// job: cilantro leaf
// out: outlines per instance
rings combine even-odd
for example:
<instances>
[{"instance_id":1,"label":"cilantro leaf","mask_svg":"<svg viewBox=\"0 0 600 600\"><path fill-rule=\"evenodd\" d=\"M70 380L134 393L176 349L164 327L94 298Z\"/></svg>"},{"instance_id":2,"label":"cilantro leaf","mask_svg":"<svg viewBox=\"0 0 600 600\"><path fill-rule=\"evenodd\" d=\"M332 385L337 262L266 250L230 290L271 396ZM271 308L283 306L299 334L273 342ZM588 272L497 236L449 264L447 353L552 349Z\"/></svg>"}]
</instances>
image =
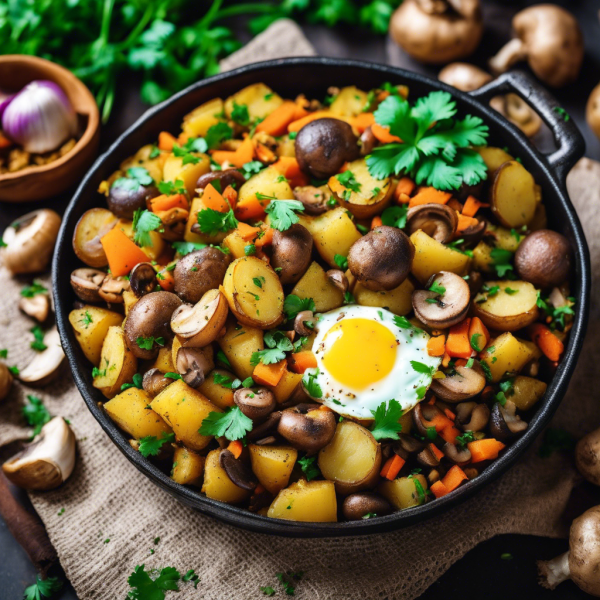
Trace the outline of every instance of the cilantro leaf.
<instances>
[{"instance_id":1,"label":"cilantro leaf","mask_svg":"<svg viewBox=\"0 0 600 600\"><path fill-rule=\"evenodd\" d=\"M147 169L143 167L132 167L127 170L127 177L123 177L119 178L113 182L112 187L116 187L133 192L135 192L142 186L149 186L155 184Z\"/></svg>"},{"instance_id":2,"label":"cilantro leaf","mask_svg":"<svg viewBox=\"0 0 600 600\"><path fill-rule=\"evenodd\" d=\"M179 255L184 256L190 253L207 247L207 244L183 241L176 241L172 242L172 246Z\"/></svg>"},{"instance_id":3,"label":"cilantro leaf","mask_svg":"<svg viewBox=\"0 0 600 600\"><path fill-rule=\"evenodd\" d=\"M180 194L183 195L187 195L187 190L182 180L176 180L175 182L167 181L163 181L158 184L158 189L161 194L170 195Z\"/></svg>"},{"instance_id":4,"label":"cilantro leaf","mask_svg":"<svg viewBox=\"0 0 600 600\"><path fill-rule=\"evenodd\" d=\"M431 367L421 362L417 361L412 361L411 359L410 363L413 369L417 372L422 374L426 374L431 376L436 371L435 367Z\"/></svg>"},{"instance_id":5,"label":"cilantro leaf","mask_svg":"<svg viewBox=\"0 0 600 600\"><path fill-rule=\"evenodd\" d=\"M252 161L242 165L241 170L246 179L259 172L265 168L262 162L258 161Z\"/></svg>"},{"instance_id":6,"label":"cilantro leaf","mask_svg":"<svg viewBox=\"0 0 600 600\"><path fill-rule=\"evenodd\" d=\"M226 367L230 369L232 368L230 361L222 350L218 350L216 356L217 361L224 365Z\"/></svg>"},{"instance_id":7,"label":"cilantro leaf","mask_svg":"<svg viewBox=\"0 0 600 600\"><path fill-rule=\"evenodd\" d=\"M483 348L479 346L479 338L483 336L479 333L475 333L471 336L470 343L471 348L477 352L481 352Z\"/></svg>"},{"instance_id":8,"label":"cilantro leaf","mask_svg":"<svg viewBox=\"0 0 600 600\"><path fill-rule=\"evenodd\" d=\"M151 579L149 573L145 571L145 564L135 566L134 572L128 577L128 583L132 589L129 591L128 596L131 600L164 600L165 596L164 592L168 590L177 591L179 590L177 582L179 581L180 575L178 571L171 567L166 567L161 570L159 576L154 580Z\"/></svg>"},{"instance_id":9,"label":"cilantro leaf","mask_svg":"<svg viewBox=\"0 0 600 600\"><path fill-rule=\"evenodd\" d=\"M237 104L234 99L233 104L233 108L230 116L232 120L242 126L248 126L250 123L250 118L248 109L247 105L243 104Z\"/></svg>"},{"instance_id":10,"label":"cilantro leaf","mask_svg":"<svg viewBox=\"0 0 600 600\"><path fill-rule=\"evenodd\" d=\"M47 288L43 286L41 282L37 280L34 280L33 284L22 289L20 295L26 298L33 298L35 295L48 293Z\"/></svg>"},{"instance_id":11,"label":"cilantro leaf","mask_svg":"<svg viewBox=\"0 0 600 600\"><path fill-rule=\"evenodd\" d=\"M152 350L155 344L161 347L165 345L165 339L162 337L156 337L156 338L152 336L148 337L143 337L139 336L136 340L138 347L145 350Z\"/></svg>"},{"instance_id":12,"label":"cilantro leaf","mask_svg":"<svg viewBox=\"0 0 600 600\"><path fill-rule=\"evenodd\" d=\"M401 229L405 227L406 223L408 208L408 204L401 204L403 205L388 207L382 212L381 217L383 225L396 227Z\"/></svg>"},{"instance_id":13,"label":"cilantro leaf","mask_svg":"<svg viewBox=\"0 0 600 600\"><path fill-rule=\"evenodd\" d=\"M150 232L155 231L162 226L162 221L157 215L147 210L138 208L134 213L133 221L134 241L137 244L142 247L152 247L152 240L150 236Z\"/></svg>"},{"instance_id":14,"label":"cilantro leaf","mask_svg":"<svg viewBox=\"0 0 600 600\"><path fill-rule=\"evenodd\" d=\"M304 206L300 201L294 200L272 200L265 209L265 212L271 216L270 223L272 228L284 231L288 229L294 224L300 222L296 212L304 212Z\"/></svg>"},{"instance_id":15,"label":"cilantro leaf","mask_svg":"<svg viewBox=\"0 0 600 600\"><path fill-rule=\"evenodd\" d=\"M62 588L63 584L57 577L49 577L44 580L40 579L40 577L36 575L36 583L26 588L24 594L24 600L42 600L51 598Z\"/></svg>"},{"instance_id":16,"label":"cilantro leaf","mask_svg":"<svg viewBox=\"0 0 600 600\"><path fill-rule=\"evenodd\" d=\"M320 469L317 464L317 456L306 456L297 460L298 465L299 464L306 478L308 482L315 478L321 475Z\"/></svg>"},{"instance_id":17,"label":"cilantro leaf","mask_svg":"<svg viewBox=\"0 0 600 600\"><path fill-rule=\"evenodd\" d=\"M34 337L34 341L30 345L31 348L39 352L46 350L48 346L44 342L45 333L39 325L35 325L30 331Z\"/></svg>"},{"instance_id":18,"label":"cilantro leaf","mask_svg":"<svg viewBox=\"0 0 600 600\"><path fill-rule=\"evenodd\" d=\"M224 436L231 441L235 441L244 437L246 433L252 430L252 421L237 407L231 407L222 413L212 412L203 420L199 432L202 435L215 436L219 437Z\"/></svg>"},{"instance_id":19,"label":"cilantro leaf","mask_svg":"<svg viewBox=\"0 0 600 600\"><path fill-rule=\"evenodd\" d=\"M222 213L213 209L207 208L198 212L197 219L201 232L208 235L214 235L220 232L225 232L237 228L238 224L239 224L232 209L225 213Z\"/></svg>"},{"instance_id":20,"label":"cilantro leaf","mask_svg":"<svg viewBox=\"0 0 600 600\"><path fill-rule=\"evenodd\" d=\"M138 389L143 389L143 376L139 373L135 373L132 378L132 383L124 383L121 387L121 391L125 391L127 389L134 387Z\"/></svg>"},{"instance_id":21,"label":"cilantro leaf","mask_svg":"<svg viewBox=\"0 0 600 600\"><path fill-rule=\"evenodd\" d=\"M388 403L382 402L375 411L371 411L374 418L374 424L371 433L376 440L387 439L399 440L398 433L402 430L402 426L399 421L402 416L403 412L398 401L392 398Z\"/></svg>"},{"instance_id":22,"label":"cilantro leaf","mask_svg":"<svg viewBox=\"0 0 600 600\"><path fill-rule=\"evenodd\" d=\"M368 26L374 33L383 34L387 33L391 16L394 10L395 5L385 0L372 0L360 9L359 16L360 23L364 26Z\"/></svg>"},{"instance_id":23,"label":"cilantro leaf","mask_svg":"<svg viewBox=\"0 0 600 600\"><path fill-rule=\"evenodd\" d=\"M462 449L464 449L468 443L475 441L474 431L467 431L464 433L456 437L456 442L458 446Z\"/></svg>"},{"instance_id":24,"label":"cilantro leaf","mask_svg":"<svg viewBox=\"0 0 600 600\"><path fill-rule=\"evenodd\" d=\"M306 371L302 379L302 382L307 393L310 396L317 399L322 398L322 390L319 384L315 380L320 372L318 368L316 369L311 369Z\"/></svg>"},{"instance_id":25,"label":"cilantro leaf","mask_svg":"<svg viewBox=\"0 0 600 600\"><path fill-rule=\"evenodd\" d=\"M220 122L214 125L209 128L204 138L209 149L215 149L220 145L222 141L234 138L233 137L233 130L228 124Z\"/></svg>"},{"instance_id":26,"label":"cilantro leaf","mask_svg":"<svg viewBox=\"0 0 600 600\"><path fill-rule=\"evenodd\" d=\"M429 291L431 291L439 295L444 295L446 291L446 288L439 283L438 281L434 281L432 285L430 286Z\"/></svg>"},{"instance_id":27,"label":"cilantro leaf","mask_svg":"<svg viewBox=\"0 0 600 600\"><path fill-rule=\"evenodd\" d=\"M269 596L269 597L274 595L275 591L273 587L269 586L259 586L260 591L263 592L264 595Z\"/></svg>"},{"instance_id":28,"label":"cilantro leaf","mask_svg":"<svg viewBox=\"0 0 600 600\"><path fill-rule=\"evenodd\" d=\"M335 254L334 259L334 261L339 268L345 272L348 268L348 262L347 257L344 256L339 254Z\"/></svg>"},{"instance_id":29,"label":"cilantro leaf","mask_svg":"<svg viewBox=\"0 0 600 600\"><path fill-rule=\"evenodd\" d=\"M349 191L359 193L362 186L356 179L353 172L349 170L343 172L336 175L335 176L340 183ZM344 196L347 194L344 192ZM349 198L345 198L346 200Z\"/></svg>"},{"instance_id":30,"label":"cilantro leaf","mask_svg":"<svg viewBox=\"0 0 600 600\"><path fill-rule=\"evenodd\" d=\"M289 294L285 299L283 309L287 319L292 319L296 317L299 312L308 311L314 312L316 309L315 304L312 298L308 298L302 299L295 295Z\"/></svg>"},{"instance_id":31,"label":"cilantro leaf","mask_svg":"<svg viewBox=\"0 0 600 600\"><path fill-rule=\"evenodd\" d=\"M33 437L39 434L43 426L51 420L51 415L40 398L32 395L27 395L28 403L22 407L22 413L28 425L34 428L33 431Z\"/></svg>"},{"instance_id":32,"label":"cilantro leaf","mask_svg":"<svg viewBox=\"0 0 600 600\"><path fill-rule=\"evenodd\" d=\"M497 273L498 277L505 277L511 271L513 271L513 267L510 262L514 254L511 251L496 247L491 249L490 255L493 261L493 265Z\"/></svg>"},{"instance_id":33,"label":"cilantro leaf","mask_svg":"<svg viewBox=\"0 0 600 600\"><path fill-rule=\"evenodd\" d=\"M139 452L145 457L158 455L164 444L169 443L173 443L175 440L175 433L167 433L163 432L160 439L155 436L147 436L140 439Z\"/></svg>"}]
</instances>

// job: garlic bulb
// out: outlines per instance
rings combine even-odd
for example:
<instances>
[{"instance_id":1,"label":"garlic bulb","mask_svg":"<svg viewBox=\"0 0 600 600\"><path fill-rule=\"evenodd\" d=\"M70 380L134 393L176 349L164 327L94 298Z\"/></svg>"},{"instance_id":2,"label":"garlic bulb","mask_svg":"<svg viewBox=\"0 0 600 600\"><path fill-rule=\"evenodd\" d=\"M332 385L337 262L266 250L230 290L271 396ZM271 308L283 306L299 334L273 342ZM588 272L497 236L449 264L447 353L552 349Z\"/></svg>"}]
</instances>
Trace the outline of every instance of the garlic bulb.
<instances>
[{"instance_id":1,"label":"garlic bulb","mask_svg":"<svg viewBox=\"0 0 600 600\"><path fill-rule=\"evenodd\" d=\"M23 147L27 152L36 153L43 153L55 150L64 142L75 135L77 127L77 116L68 98L61 88L53 82L41 80L31 82L10 100L2 115L2 128L6 136Z\"/></svg>"}]
</instances>

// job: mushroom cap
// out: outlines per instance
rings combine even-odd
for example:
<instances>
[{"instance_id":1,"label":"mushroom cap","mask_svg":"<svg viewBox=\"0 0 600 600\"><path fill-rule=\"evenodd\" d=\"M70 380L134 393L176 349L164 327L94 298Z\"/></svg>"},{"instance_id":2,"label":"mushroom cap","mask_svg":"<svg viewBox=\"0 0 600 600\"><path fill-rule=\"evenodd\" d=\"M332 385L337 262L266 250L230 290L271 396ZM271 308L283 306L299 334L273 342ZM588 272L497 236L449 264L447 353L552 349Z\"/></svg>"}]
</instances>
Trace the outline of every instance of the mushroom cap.
<instances>
[{"instance_id":1,"label":"mushroom cap","mask_svg":"<svg viewBox=\"0 0 600 600\"><path fill-rule=\"evenodd\" d=\"M275 408L277 404L275 397L272 391L266 388L251 389L249 388L240 388L234 392L234 402L240 408L241 412L254 421L260 421L265 419Z\"/></svg>"},{"instance_id":2,"label":"mushroom cap","mask_svg":"<svg viewBox=\"0 0 600 600\"><path fill-rule=\"evenodd\" d=\"M228 255L215 248L207 247L188 254L179 260L173 272L175 293L180 296L182 300L194 304L199 301L207 291L218 288L223 281L230 259Z\"/></svg>"},{"instance_id":3,"label":"mushroom cap","mask_svg":"<svg viewBox=\"0 0 600 600\"><path fill-rule=\"evenodd\" d=\"M346 519L351 520L360 520L370 513L379 516L383 516L392 512L392 508L388 501L379 495L372 492L357 492L346 497L343 502L342 507L342 511Z\"/></svg>"},{"instance_id":4,"label":"mushroom cap","mask_svg":"<svg viewBox=\"0 0 600 600\"><path fill-rule=\"evenodd\" d=\"M319 410L318 405L299 405L291 409L287 409L282 412L277 429L278 433L283 437L294 447L312 454L317 452L328 444L334 436L336 427L336 420L333 412Z\"/></svg>"},{"instance_id":5,"label":"mushroom cap","mask_svg":"<svg viewBox=\"0 0 600 600\"><path fill-rule=\"evenodd\" d=\"M63 362L65 355L62 348L60 338L56 326L55 326L47 332L44 339L47 348L36 355L28 366L20 372L19 377L20 380L28 383L42 385L49 382L59 373L59 369Z\"/></svg>"},{"instance_id":6,"label":"mushroom cap","mask_svg":"<svg viewBox=\"0 0 600 600\"><path fill-rule=\"evenodd\" d=\"M438 77L439 80L460 90L467 92L475 90L490 82L493 78L490 74L476 66L468 63L460 62L455 62L446 66L439 72Z\"/></svg>"},{"instance_id":7,"label":"mushroom cap","mask_svg":"<svg viewBox=\"0 0 600 600\"><path fill-rule=\"evenodd\" d=\"M225 169L218 171L211 171L200 176L196 184L196 189L203 189L210 183L214 182L215 180L219 180L222 192L230 185L235 184L239 186L244 184L246 180L243 174L237 168L231 168L229 169Z\"/></svg>"},{"instance_id":8,"label":"mushroom cap","mask_svg":"<svg viewBox=\"0 0 600 600\"><path fill-rule=\"evenodd\" d=\"M309 267L311 260L313 245L313 238L309 231L301 224L295 223L285 231L275 230L273 237L272 245L271 266L275 269L279 269L279 276L280 280L283 285L296 283L302 276Z\"/></svg>"},{"instance_id":9,"label":"mushroom cap","mask_svg":"<svg viewBox=\"0 0 600 600\"><path fill-rule=\"evenodd\" d=\"M88 267L75 269L72 273L70 281L73 289L78 298L84 301L93 303L102 301L99 291L106 277L106 273L100 270Z\"/></svg>"},{"instance_id":10,"label":"mushroom cap","mask_svg":"<svg viewBox=\"0 0 600 600\"><path fill-rule=\"evenodd\" d=\"M457 212L450 207L442 204L434 203L429 203L416 206L408 210L406 224L407 231L409 235L420 229L437 241L444 243L449 242L453 237L458 225L458 219Z\"/></svg>"},{"instance_id":11,"label":"mushroom cap","mask_svg":"<svg viewBox=\"0 0 600 600\"><path fill-rule=\"evenodd\" d=\"M600 553L600 506L595 506L585 512L572 523L569 536L569 545L570 549L568 560L571 578L578 587L584 591L595 596L600 596L600 572L598 568L598 557Z\"/></svg>"},{"instance_id":12,"label":"mushroom cap","mask_svg":"<svg viewBox=\"0 0 600 600\"><path fill-rule=\"evenodd\" d=\"M575 456L576 466L578 470L587 480L596 485L600 486L600 429L596 429L588 434L578 441L575 451Z\"/></svg>"},{"instance_id":13,"label":"mushroom cap","mask_svg":"<svg viewBox=\"0 0 600 600\"><path fill-rule=\"evenodd\" d=\"M434 395L448 402L460 402L473 397L480 393L485 386L486 380L479 363L475 361L472 367L459 366L455 368L456 374L442 379L432 379L431 389Z\"/></svg>"},{"instance_id":14,"label":"mushroom cap","mask_svg":"<svg viewBox=\"0 0 600 600\"><path fill-rule=\"evenodd\" d=\"M586 107L586 119L589 126L597 137L600 138L600 84L598 84L592 91L588 99Z\"/></svg>"}]
</instances>

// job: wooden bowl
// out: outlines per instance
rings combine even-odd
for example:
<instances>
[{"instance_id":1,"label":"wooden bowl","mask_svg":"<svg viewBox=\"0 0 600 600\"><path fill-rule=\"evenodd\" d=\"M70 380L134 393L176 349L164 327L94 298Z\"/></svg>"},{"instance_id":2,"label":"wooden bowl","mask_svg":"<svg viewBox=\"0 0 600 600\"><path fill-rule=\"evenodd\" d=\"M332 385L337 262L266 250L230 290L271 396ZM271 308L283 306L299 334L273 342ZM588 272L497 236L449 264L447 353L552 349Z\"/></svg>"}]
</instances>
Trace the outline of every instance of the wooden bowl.
<instances>
[{"instance_id":1,"label":"wooden bowl","mask_svg":"<svg viewBox=\"0 0 600 600\"><path fill-rule=\"evenodd\" d=\"M82 133L76 144L68 153L51 163L40 166L31 166L15 172L0 175L0 201L15 203L42 200L63 192L80 180L96 156L99 142L99 112L94 97L86 86L68 70L47 60L32 56L22 55L0 55L0 87L7 87L9 91L18 91L33 80L50 80L59 85L68 97L77 115Z\"/></svg>"}]
</instances>

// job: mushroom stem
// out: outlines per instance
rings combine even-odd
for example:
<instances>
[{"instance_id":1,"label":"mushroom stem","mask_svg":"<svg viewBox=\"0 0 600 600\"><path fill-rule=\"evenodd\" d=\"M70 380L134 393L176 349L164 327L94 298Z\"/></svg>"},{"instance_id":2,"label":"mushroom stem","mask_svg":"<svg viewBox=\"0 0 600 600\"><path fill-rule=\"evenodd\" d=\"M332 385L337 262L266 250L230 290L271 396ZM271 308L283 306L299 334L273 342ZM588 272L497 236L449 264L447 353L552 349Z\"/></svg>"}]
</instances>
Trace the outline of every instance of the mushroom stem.
<instances>
[{"instance_id":1,"label":"mushroom stem","mask_svg":"<svg viewBox=\"0 0 600 600\"><path fill-rule=\"evenodd\" d=\"M551 590L564 581L571 578L571 574L569 564L569 550L563 554L549 561L537 561L538 572L539 576L539 583L544 587Z\"/></svg>"},{"instance_id":2,"label":"mushroom stem","mask_svg":"<svg viewBox=\"0 0 600 600\"><path fill-rule=\"evenodd\" d=\"M58 373L58 369L62 363L65 355L61 346L60 338L56 326L46 334L44 342L48 346L45 350L38 354L26 368L20 372L19 379L24 382L31 383L45 384L49 381Z\"/></svg>"},{"instance_id":3,"label":"mushroom stem","mask_svg":"<svg viewBox=\"0 0 600 600\"><path fill-rule=\"evenodd\" d=\"M504 45L495 56L490 59L488 63L491 70L497 75L506 72L515 64L527 58L527 54L524 42L518 38L514 38Z\"/></svg>"}]
</instances>

